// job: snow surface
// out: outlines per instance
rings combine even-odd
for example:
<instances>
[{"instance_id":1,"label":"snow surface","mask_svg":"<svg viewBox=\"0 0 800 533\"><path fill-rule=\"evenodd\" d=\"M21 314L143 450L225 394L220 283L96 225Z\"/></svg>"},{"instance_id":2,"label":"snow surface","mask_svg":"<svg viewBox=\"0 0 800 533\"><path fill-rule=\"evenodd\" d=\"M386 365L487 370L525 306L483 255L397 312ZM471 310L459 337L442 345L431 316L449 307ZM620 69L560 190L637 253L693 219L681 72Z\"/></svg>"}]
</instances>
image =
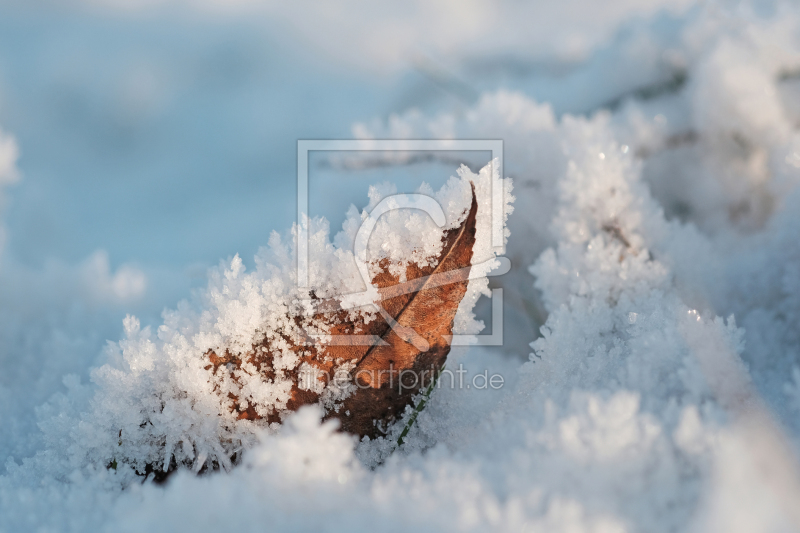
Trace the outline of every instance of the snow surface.
<instances>
[{"instance_id":1,"label":"snow surface","mask_svg":"<svg viewBox=\"0 0 800 533\"><path fill-rule=\"evenodd\" d=\"M0 531L348 530L367 531L800 531L800 134L800 9L780 3L633 6L622 0L597 9L473 5L460 9L447 33L435 33L448 17L420 4L401 17L364 13L363 26L353 23L350 4L315 15L295 33L277 33L319 50L332 38L329 91L356 89L373 96L342 101L323 121L329 135L350 124L358 138L499 138L505 140L505 173L513 180L515 200L506 252L513 270L495 282L506 290L504 347L454 347L447 368L466 368L465 383L475 385L482 372L504 376L502 388L440 386L398 448L399 424L387 439L358 442L320 421L321 409L305 407L278 429L227 420L198 359L208 347L243 349L292 302L292 233L266 238L260 218L232 224L230 214L255 209L254 190L234 180L222 196L202 161L174 165L169 157L139 158L104 144L93 172L114 176L109 196L94 196L68 165L65 183L52 182L60 161L82 160L76 155L48 162L46 148L66 150L48 137L63 132L71 154L94 155L67 133L84 127L86 138L108 140L107 113L145 150L147 137L194 131L193 113L222 94L230 111L264 113L258 63L243 52L261 40L244 36L226 52L243 59L236 88L207 82L187 104L172 98L192 70L170 71L197 49L194 27L208 28L222 42L234 33L207 22L224 14L226 25L257 15L296 24L302 12L245 2L229 8L210 1L181 11L123 2L91 2L89 7L62 9L93 37L71 43L101 42L120 17L141 17L137 31L172 29L161 64L136 59L147 75L72 79L88 69L58 70L58 41L39 36L39 51L7 55L0 112L0 215L7 237L0 241L0 461ZM342 185L324 201L327 212L346 213L340 234L330 244L327 220L312 220L312 280L322 290L362 290L348 250L360 220L394 185L377 185L405 168L428 194L441 188L449 226L455 223L466 202L466 180L488 183L489 171L461 169L444 158L422 165L395 155L364 171L346 164L326 171ZM68 87L89 84L104 96L94 123L73 126L77 115L43 112L24 78L41 88L49 75ZM417 215L393 213L373 237L371 249L406 260L418 239L435 247L437 228ZM196 214L162 190L177 228L146 216L153 208L128 187L136 172L177 178ZM199 476L184 468L160 486L135 475L130 467L179 458L197 466L243 448L242 464ZM111 198L132 198L131 228L146 237L110 239L100 228ZM294 145L285 142L275 149L273 205L290 204ZM449 94L410 90L404 60L416 46L452 67L448 70L428 58L416 66ZM62 214L102 204L88 220L64 215L57 246L32 222L51 206ZM488 301L483 279L461 309L459 328L472 332ZM153 224L177 243L162 263L145 251ZM11 6L5 24L48 28L47 16ZM242 250L268 243L249 264L221 245L241 227ZM220 161L251 157L254 144L220 140ZM230 252L188 301L192 272ZM281 392L253 383L250 393L264 403L280 401ZM365 49L371 82L359 83L356 49ZM200 145L177 135L172 152L190 154ZM503 27L518 29L487 45L487 35ZM295 80L315 80L302 68L286 67ZM197 250L178 239L195 226ZM286 231L291 219L274 214L269 223ZM295 50L293 64L318 65ZM275 89L300 106L291 86ZM391 82L397 87L391 97L375 95ZM420 40L407 37L418 20ZM11 32L0 43L26 38ZM81 254L57 252L74 245ZM31 60L38 68L14 67Z\"/></svg>"}]
</instances>

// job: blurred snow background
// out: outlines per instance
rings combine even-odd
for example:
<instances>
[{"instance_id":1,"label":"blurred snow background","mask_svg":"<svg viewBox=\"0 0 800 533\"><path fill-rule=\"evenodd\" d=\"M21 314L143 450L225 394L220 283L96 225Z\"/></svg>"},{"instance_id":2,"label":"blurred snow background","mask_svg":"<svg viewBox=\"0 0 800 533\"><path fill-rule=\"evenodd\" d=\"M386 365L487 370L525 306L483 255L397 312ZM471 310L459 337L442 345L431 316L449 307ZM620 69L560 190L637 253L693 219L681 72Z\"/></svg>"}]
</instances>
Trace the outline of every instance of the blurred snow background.
<instances>
[{"instance_id":1,"label":"blurred snow background","mask_svg":"<svg viewBox=\"0 0 800 533\"><path fill-rule=\"evenodd\" d=\"M800 437L800 201L795 191L800 165L800 14L792 4L682 1L534 2L286 3L143 0L95 0L83 2L0 2L0 462L8 467L0 482L0 531L53 530L295 529L581 531L791 531L798 526L793 457ZM122 318L130 312L157 329L161 312L206 284L206 269L238 253L247 265L272 230L285 231L293 221L297 138L502 138L518 199L509 250L515 268L506 281L506 350L472 350L455 356L504 372L508 385L498 394L440 393L422 415L407 445L376 470L368 469L370 453L317 423L312 412L301 412L282 435L267 437L235 472L196 479L179 473L167 487L122 485L101 466L62 460L58 454L81 440L70 433L91 400L90 370L105 363L104 344L123 338ZM311 209L339 226L350 203L365 206L368 185L387 180L414 186L423 178L437 187L456 171L452 160L355 170L321 166L312 176ZM741 385L745 409L712 377ZM753 426L767 436L767 444L748 441ZM650 252L656 265L630 251L629 247ZM778 457L778 467L760 464L763 455Z\"/></svg>"}]
</instances>

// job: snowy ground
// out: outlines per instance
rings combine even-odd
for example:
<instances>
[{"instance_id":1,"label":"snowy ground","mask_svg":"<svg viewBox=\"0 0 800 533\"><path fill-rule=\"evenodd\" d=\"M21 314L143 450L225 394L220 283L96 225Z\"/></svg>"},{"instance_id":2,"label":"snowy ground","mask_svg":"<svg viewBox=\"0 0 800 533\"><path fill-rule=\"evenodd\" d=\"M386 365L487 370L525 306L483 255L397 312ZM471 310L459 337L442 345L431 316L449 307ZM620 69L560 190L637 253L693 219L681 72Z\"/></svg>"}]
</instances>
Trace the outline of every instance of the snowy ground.
<instances>
[{"instance_id":1,"label":"snowy ground","mask_svg":"<svg viewBox=\"0 0 800 533\"><path fill-rule=\"evenodd\" d=\"M692 4L681 1L410 3L402 9L361 3L262 5L254 1L90 0L60 4L0 2L0 464L0 531L348 530L561 531L800 531L800 99L800 9L777 2ZM204 346L236 344L282 295L276 284L284 274L268 268L274 229L285 237L294 219L297 138L503 138L505 174L514 181L514 212L508 220L511 273L490 283L505 288L505 346L453 349L448 364L505 376L500 390L438 389L401 447L391 452L393 440L357 443L322 423L315 409L300 411L276 434L237 424L225 431L202 422L207 405L193 395L190 357ZM349 204L366 208L368 187L387 181L410 193L424 180L437 190L464 160L477 172L486 154L452 154L432 160L385 158L369 168L312 164L310 212L327 217L334 235L346 223ZM128 466L166 448L202 463L237 438L247 448L239 467L199 477L181 470L165 485L143 484ZM116 427L137 427L149 400L175 397L146 442L117 443ZM476 312L486 318L490 302L484 297Z\"/></svg>"}]
</instances>

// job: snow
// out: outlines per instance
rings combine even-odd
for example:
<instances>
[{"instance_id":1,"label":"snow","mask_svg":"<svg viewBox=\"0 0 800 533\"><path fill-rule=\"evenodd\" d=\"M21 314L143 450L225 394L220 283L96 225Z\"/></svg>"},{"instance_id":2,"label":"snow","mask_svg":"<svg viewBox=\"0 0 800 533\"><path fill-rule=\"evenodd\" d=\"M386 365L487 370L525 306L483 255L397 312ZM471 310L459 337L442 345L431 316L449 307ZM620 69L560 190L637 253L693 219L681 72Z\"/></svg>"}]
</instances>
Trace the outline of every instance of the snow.
<instances>
[{"instance_id":1,"label":"snow","mask_svg":"<svg viewBox=\"0 0 800 533\"><path fill-rule=\"evenodd\" d=\"M270 215L270 237L263 226L231 223L228 214L255 209L254 189L233 181L226 197L209 178L221 167L144 158L116 155L107 145L93 171L115 175L200 173L185 195L210 221L175 206L157 229L177 243L161 263L136 239L106 238L90 224L62 220L80 254L60 254L23 214L55 203L47 187L55 170L44 156L49 123L69 132L69 121L25 105L0 108L0 215L8 236L0 258L0 461L0 531L328 530L333 531L800 531L800 194L797 71L800 60L800 10L788 3L634 6L621 0L602 10L483 4L460 9L451 28L437 35L444 14L422 3L393 18L365 12L361 28L347 3L310 16L308 24L278 37L317 50L331 37L331 95L356 86L374 95L394 83L391 96L346 99L321 121L330 133L351 125L355 138L503 138L506 185L507 240L505 250L492 249L488 232L489 188L502 182L485 160L460 167L441 155L418 166L412 154L379 154L367 166L333 164L322 171L338 185L321 203L344 222L335 236L323 216L309 219L311 286L323 296L364 291L352 250L358 228L375 206L392 193L419 192L435 197L444 208L444 226L420 212L392 211L380 219L369 241L369 257L421 262L437 252L442 230L457 226L469 201L469 182L476 184L479 208L475 263L506 254L513 268L505 277L473 279L456 320L456 332L477 333L487 318L489 286L505 289L504 346L453 347L446 365L457 379L442 379L401 445L396 441L412 411L382 439L361 441L336 431L319 406L302 408L277 427L236 419L214 387L246 396L262 413L285 404L289 384L242 369L237 380L210 377L201 357L208 349L246 351L259 338L298 327L286 317L303 298L296 287L295 229L283 214ZM209 2L179 7L93 2L69 12L101 41L103 17L145 17L137 32L170 20L188 48L165 39L176 65L198 47L192 28L224 14L224 24L270 13L268 26L298 20L302 10L242 3L229 8ZM127 95L154 116L132 130L136 139L194 126L192 105L181 108L169 95L185 82L136 75ZM476 98L426 95L408 105L406 56L417 47L451 67L438 74L466 84ZM283 142L274 153L273 204L288 203L295 146ZM201 102L240 91L240 105L258 110L260 78L242 75L241 90L210 85L194 98ZM101 222L109 200L58 184L63 197ZM221 243L240 226L245 243L198 282L195 272L226 253ZM172 461L185 466L161 486L133 472ZM251 145L222 140L217 153L231 161L251 152ZM148 204L124 185L112 185L137 208L138 218L147 219ZM0 73L11 102L36 101ZM294 50L294 79L311 79L299 65L316 63ZM482 39L505 25L521 29L488 44ZM483 374L503 376L503 387L478 387ZM191 153L194 142L176 136L175 153ZM198 250L177 242L194 226ZM287 349L276 363L293 369L297 358ZM88 138L103 138L103 127L85 124ZM260 40L235 41L233 56ZM40 86L44 70L23 70ZM149 236L152 221L143 220L136 230ZM90 155L71 140L76 160ZM292 116L275 116L295 132ZM219 471L194 474L215 461ZM420 41L408 27L420 21ZM369 59L353 60L360 47Z\"/></svg>"},{"instance_id":2,"label":"snow","mask_svg":"<svg viewBox=\"0 0 800 533\"><path fill-rule=\"evenodd\" d=\"M2 216L5 199L3 193L3 189L10 184L18 180L18 172L15 164L19 154L19 148L14 138L0 130L0 217ZM0 255L2 252L6 241L5 228L0 224Z\"/></svg>"}]
</instances>

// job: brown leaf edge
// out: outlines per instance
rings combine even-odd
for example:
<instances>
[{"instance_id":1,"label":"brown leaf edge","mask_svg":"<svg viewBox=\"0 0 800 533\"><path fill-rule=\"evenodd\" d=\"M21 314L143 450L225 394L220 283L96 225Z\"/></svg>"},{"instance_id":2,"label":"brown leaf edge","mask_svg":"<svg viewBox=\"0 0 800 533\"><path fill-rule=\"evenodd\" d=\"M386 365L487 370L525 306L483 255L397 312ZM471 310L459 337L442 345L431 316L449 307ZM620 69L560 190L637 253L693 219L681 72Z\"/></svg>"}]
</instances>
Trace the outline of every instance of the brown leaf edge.
<instances>
[{"instance_id":1,"label":"brown leaf edge","mask_svg":"<svg viewBox=\"0 0 800 533\"><path fill-rule=\"evenodd\" d=\"M449 353L454 318L467 289L476 231L477 202L472 184L472 201L466 217L460 226L445 233L443 248L430 273L423 269L408 268L407 279L419 281L418 290L408 293L407 298L396 297L383 300L384 307L400 327L389 328L382 333L381 338L385 343L371 346L357 364L352 374L357 390L345 399L340 410L329 412L327 418L338 418L344 431L373 438L383 433L388 424L400 417L416 395L431 384L442 368ZM382 295L391 294L400 281L385 270L372 281L377 284ZM410 342L402 328L410 328L425 341L428 349L420 349L419 343ZM450 277L442 285L441 276Z\"/></svg>"}]
</instances>

